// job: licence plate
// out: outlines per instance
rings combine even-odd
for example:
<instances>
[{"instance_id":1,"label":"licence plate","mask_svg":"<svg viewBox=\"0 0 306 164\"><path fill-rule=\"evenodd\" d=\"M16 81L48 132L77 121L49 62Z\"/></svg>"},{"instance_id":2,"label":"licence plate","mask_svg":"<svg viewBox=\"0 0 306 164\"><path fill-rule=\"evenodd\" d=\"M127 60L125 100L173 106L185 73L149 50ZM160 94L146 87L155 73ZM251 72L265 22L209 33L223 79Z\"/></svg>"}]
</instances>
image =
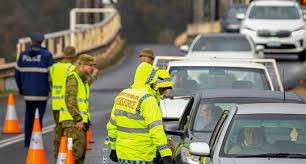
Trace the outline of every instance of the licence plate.
<instances>
[{"instance_id":1,"label":"licence plate","mask_svg":"<svg viewBox=\"0 0 306 164\"><path fill-rule=\"evenodd\" d=\"M277 42L271 42L266 44L268 45L266 46L271 47L281 47L281 43Z\"/></svg>"}]
</instances>

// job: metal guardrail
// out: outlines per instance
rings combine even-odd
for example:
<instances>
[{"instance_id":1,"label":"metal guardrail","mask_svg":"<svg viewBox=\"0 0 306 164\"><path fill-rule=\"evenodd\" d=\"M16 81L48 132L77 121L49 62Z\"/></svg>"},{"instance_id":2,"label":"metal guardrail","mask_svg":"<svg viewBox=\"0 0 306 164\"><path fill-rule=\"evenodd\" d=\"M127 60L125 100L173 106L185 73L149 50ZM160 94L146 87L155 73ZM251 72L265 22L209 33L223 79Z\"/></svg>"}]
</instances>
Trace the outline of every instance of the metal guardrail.
<instances>
[{"instance_id":1,"label":"metal guardrail","mask_svg":"<svg viewBox=\"0 0 306 164\"><path fill-rule=\"evenodd\" d=\"M65 30L47 34L45 36L45 40L42 45L47 48L53 55L54 59L58 59L62 58L62 52L65 46L73 45L73 43L76 48L77 53L84 53L100 47L106 46L112 43L112 42L119 34L121 27L121 19L119 14L117 10L112 8L108 8L103 10L105 14L104 19L100 22L95 24L83 26L80 28L72 30ZM1 79L13 76L14 72L15 62L11 62L13 63L8 63L0 66L0 77ZM29 37L25 37L27 38L22 38L18 40L17 49L17 60L19 55L23 51L29 46L31 42ZM71 10L75 12L75 9ZM81 8L77 10L82 10Z\"/></svg>"}]
</instances>

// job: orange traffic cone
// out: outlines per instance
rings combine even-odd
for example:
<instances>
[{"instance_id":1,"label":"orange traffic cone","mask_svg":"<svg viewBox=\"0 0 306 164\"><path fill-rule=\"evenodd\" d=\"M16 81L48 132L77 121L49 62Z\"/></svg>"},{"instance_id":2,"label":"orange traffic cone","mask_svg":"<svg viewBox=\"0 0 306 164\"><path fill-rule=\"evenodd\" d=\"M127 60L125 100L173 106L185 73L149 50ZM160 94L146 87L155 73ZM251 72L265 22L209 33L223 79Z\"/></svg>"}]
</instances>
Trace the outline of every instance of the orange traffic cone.
<instances>
[{"instance_id":1,"label":"orange traffic cone","mask_svg":"<svg viewBox=\"0 0 306 164\"><path fill-rule=\"evenodd\" d=\"M19 121L18 121L16 112L15 107L15 102L13 94L9 94L8 98L7 111L5 120L3 126L2 133L7 134L16 134L21 133L21 130L19 126Z\"/></svg>"},{"instance_id":2,"label":"orange traffic cone","mask_svg":"<svg viewBox=\"0 0 306 164\"><path fill-rule=\"evenodd\" d=\"M90 129L88 129L86 133L86 150L91 150L91 146L90 146L92 138L92 135Z\"/></svg>"},{"instance_id":3,"label":"orange traffic cone","mask_svg":"<svg viewBox=\"0 0 306 164\"><path fill-rule=\"evenodd\" d=\"M89 138L89 142L91 143L95 143L96 142L92 140L92 133L90 127L87 132L88 134L87 138Z\"/></svg>"},{"instance_id":4,"label":"orange traffic cone","mask_svg":"<svg viewBox=\"0 0 306 164\"><path fill-rule=\"evenodd\" d=\"M72 153L73 142L72 138L68 138L68 150L67 157L65 163L66 164L74 164L73 151Z\"/></svg>"},{"instance_id":5,"label":"orange traffic cone","mask_svg":"<svg viewBox=\"0 0 306 164\"><path fill-rule=\"evenodd\" d=\"M68 152L67 145L67 138L65 134L61 138L60 146L58 154L57 163L55 164L65 164L66 159L67 155L67 150Z\"/></svg>"},{"instance_id":6,"label":"orange traffic cone","mask_svg":"<svg viewBox=\"0 0 306 164\"><path fill-rule=\"evenodd\" d=\"M47 163L45 151L43 145L41 130L41 126L40 126L38 109L36 109L35 118L33 126L31 139L30 146L29 151L28 149L26 164L45 164Z\"/></svg>"}]
</instances>

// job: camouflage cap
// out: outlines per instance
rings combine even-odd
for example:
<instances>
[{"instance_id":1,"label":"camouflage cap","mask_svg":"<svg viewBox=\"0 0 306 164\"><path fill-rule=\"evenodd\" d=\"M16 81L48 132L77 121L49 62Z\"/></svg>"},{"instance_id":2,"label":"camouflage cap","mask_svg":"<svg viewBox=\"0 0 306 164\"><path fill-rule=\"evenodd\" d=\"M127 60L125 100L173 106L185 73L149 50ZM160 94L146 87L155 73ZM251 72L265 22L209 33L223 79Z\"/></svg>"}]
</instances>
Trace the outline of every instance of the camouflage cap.
<instances>
[{"instance_id":1,"label":"camouflage cap","mask_svg":"<svg viewBox=\"0 0 306 164\"><path fill-rule=\"evenodd\" d=\"M81 54L79 57L79 62L77 62L81 65L96 65L96 62L94 57L90 55L86 54Z\"/></svg>"},{"instance_id":2,"label":"camouflage cap","mask_svg":"<svg viewBox=\"0 0 306 164\"><path fill-rule=\"evenodd\" d=\"M68 46L64 48L63 53L63 57L68 58L73 58L77 57L76 51L75 47L69 46Z\"/></svg>"},{"instance_id":3,"label":"camouflage cap","mask_svg":"<svg viewBox=\"0 0 306 164\"><path fill-rule=\"evenodd\" d=\"M154 54L152 50L147 48L146 48L142 49L142 50L139 56L139 57L144 56L150 57L150 58L154 59L155 58Z\"/></svg>"}]
</instances>

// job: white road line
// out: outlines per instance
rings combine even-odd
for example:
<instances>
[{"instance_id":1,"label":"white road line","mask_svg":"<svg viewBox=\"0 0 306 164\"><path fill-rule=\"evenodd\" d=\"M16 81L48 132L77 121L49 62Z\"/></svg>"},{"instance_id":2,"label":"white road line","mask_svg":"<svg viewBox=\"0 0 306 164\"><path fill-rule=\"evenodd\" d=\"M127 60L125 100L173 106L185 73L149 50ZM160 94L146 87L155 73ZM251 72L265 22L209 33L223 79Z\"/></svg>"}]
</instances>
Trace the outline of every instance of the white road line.
<instances>
[{"instance_id":1,"label":"white road line","mask_svg":"<svg viewBox=\"0 0 306 164\"><path fill-rule=\"evenodd\" d=\"M24 134L20 134L20 135L13 137L0 141L0 148L6 147L7 146L21 141L24 140ZM55 124L48 126L44 128L43 127L42 134L48 133L54 130Z\"/></svg>"}]
</instances>

